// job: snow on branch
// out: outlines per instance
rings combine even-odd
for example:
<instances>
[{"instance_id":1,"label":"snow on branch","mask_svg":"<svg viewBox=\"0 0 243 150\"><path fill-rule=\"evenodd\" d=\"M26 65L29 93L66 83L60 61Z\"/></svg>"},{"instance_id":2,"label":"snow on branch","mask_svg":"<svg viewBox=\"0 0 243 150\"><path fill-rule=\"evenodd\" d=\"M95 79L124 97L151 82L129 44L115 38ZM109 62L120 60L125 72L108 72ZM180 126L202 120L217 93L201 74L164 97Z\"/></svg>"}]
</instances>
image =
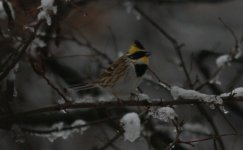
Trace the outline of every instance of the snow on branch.
<instances>
[{"instance_id":1,"label":"snow on branch","mask_svg":"<svg viewBox=\"0 0 243 150\"><path fill-rule=\"evenodd\" d=\"M181 88L177 86L172 86L171 89L171 93L174 99L176 100L180 98L184 99L188 99L188 100L192 99L196 99L203 102L208 103L209 103L211 108L214 108L214 105L221 105L223 104L223 100L220 96L214 95L209 95L202 93L199 92L194 90L188 90Z\"/></svg>"},{"instance_id":2,"label":"snow on branch","mask_svg":"<svg viewBox=\"0 0 243 150\"><path fill-rule=\"evenodd\" d=\"M159 99L141 100L134 100L122 101L122 103L117 101L112 101L92 102L70 103L58 104L44 107L32 110L21 112L15 114L7 115L0 117L0 121L2 124L11 123L12 123L18 120L17 118L23 118L29 116L27 115L41 114L39 113L61 111L67 109L75 109L88 108L119 107L124 107L128 106L133 107L140 107L138 106L151 107L155 106L158 107L164 107L176 105L186 105L190 104L209 103L215 105L222 105L224 101L224 103L235 101L239 101L237 102L243 101L243 99L237 97L233 95L222 95L218 96L214 95L209 95L201 93L195 91L182 89L178 87L177 88L173 87L172 92L174 96L178 100L163 100ZM238 96L242 94L243 88L240 88Z\"/></svg>"},{"instance_id":3,"label":"snow on branch","mask_svg":"<svg viewBox=\"0 0 243 150\"><path fill-rule=\"evenodd\" d=\"M78 133L83 134L84 131L88 129L88 126L84 126L86 125L86 122L82 120L76 120L70 125L65 125L64 122L59 122L54 124L50 127L40 127L36 128L30 127L21 129L23 130L23 131L32 135L35 136L47 138L50 142L54 142L55 140L59 138L66 139L72 135L74 133Z\"/></svg>"},{"instance_id":4,"label":"snow on branch","mask_svg":"<svg viewBox=\"0 0 243 150\"><path fill-rule=\"evenodd\" d=\"M238 96L238 98L243 97L243 87L239 87L234 89L230 92L228 93L223 93L219 96L224 97L228 97L232 96L237 98Z\"/></svg>"},{"instance_id":5,"label":"snow on branch","mask_svg":"<svg viewBox=\"0 0 243 150\"><path fill-rule=\"evenodd\" d=\"M232 57L228 54L222 54L224 55L220 55L216 60L216 63L219 68L230 64L230 61L232 61Z\"/></svg>"}]
</instances>

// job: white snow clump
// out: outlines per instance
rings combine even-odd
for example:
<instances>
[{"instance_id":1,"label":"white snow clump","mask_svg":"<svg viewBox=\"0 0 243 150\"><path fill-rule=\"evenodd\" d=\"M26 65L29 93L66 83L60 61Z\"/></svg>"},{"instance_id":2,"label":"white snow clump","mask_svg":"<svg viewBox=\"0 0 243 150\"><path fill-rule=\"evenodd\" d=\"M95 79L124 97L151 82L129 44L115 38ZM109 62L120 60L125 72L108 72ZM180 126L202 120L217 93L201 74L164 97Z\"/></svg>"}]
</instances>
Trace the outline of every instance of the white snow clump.
<instances>
[{"instance_id":1,"label":"white snow clump","mask_svg":"<svg viewBox=\"0 0 243 150\"><path fill-rule=\"evenodd\" d=\"M51 18L49 12L52 11L55 15L57 12L57 6L53 6L54 2L54 0L41 0L41 5L37 8L41 9L37 16L38 21L41 21L39 20L45 19L48 25L50 26L52 23Z\"/></svg>"},{"instance_id":2,"label":"white snow clump","mask_svg":"<svg viewBox=\"0 0 243 150\"><path fill-rule=\"evenodd\" d=\"M177 118L177 115L173 108L169 107L161 107L161 108L149 110L151 111L148 113L148 115L154 117L152 118L158 119L164 122L169 122L169 120L173 120L176 116Z\"/></svg>"},{"instance_id":3,"label":"white snow clump","mask_svg":"<svg viewBox=\"0 0 243 150\"><path fill-rule=\"evenodd\" d=\"M88 129L88 126L83 127L81 126L86 124L87 123L83 120L76 120L71 124L70 129L65 129L64 123L62 122L57 123L52 125L51 128L48 128L42 129L43 131L48 130L57 130L59 131L55 131L48 133L30 133L33 135L41 137L45 137L51 142L59 138L66 139L74 133L78 133L83 134L84 131Z\"/></svg>"},{"instance_id":4,"label":"white snow clump","mask_svg":"<svg viewBox=\"0 0 243 150\"><path fill-rule=\"evenodd\" d=\"M124 139L130 141L130 142L134 142L136 139L140 137L141 128L140 119L137 113L131 112L133 113L128 113L124 115L120 121L122 126L123 126L124 132L125 130L124 135Z\"/></svg>"},{"instance_id":5,"label":"white snow clump","mask_svg":"<svg viewBox=\"0 0 243 150\"><path fill-rule=\"evenodd\" d=\"M231 60L232 60L232 57L228 54L224 54L220 56L216 59L216 63L219 68L225 66L225 65L229 65Z\"/></svg>"},{"instance_id":6,"label":"white snow clump","mask_svg":"<svg viewBox=\"0 0 243 150\"><path fill-rule=\"evenodd\" d=\"M214 104L221 105L223 104L223 101L221 97L216 95L209 95L202 93L199 92L194 90L189 90L181 88L177 86L172 86L171 89L171 93L173 97L175 100L179 98L191 100L197 100L201 101L212 104L210 106L213 110L214 108Z\"/></svg>"}]
</instances>

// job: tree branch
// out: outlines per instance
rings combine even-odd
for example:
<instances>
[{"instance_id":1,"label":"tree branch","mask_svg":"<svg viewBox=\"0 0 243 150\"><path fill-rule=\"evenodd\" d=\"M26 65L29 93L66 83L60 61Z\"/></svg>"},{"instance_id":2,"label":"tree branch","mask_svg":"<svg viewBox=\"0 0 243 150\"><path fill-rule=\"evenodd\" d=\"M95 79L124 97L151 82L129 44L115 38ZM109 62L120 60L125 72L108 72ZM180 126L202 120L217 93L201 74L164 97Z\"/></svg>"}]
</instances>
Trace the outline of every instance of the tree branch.
<instances>
[{"instance_id":1,"label":"tree branch","mask_svg":"<svg viewBox=\"0 0 243 150\"><path fill-rule=\"evenodd\" d=\"M12 60L10 58L9 63L9 65L2 69L2 72L0 72L0 81L2 81L9 73L15 66L19 61L21 58L25 53L25 52L29 46L35 38L37 29L38 29L41 23L42 22L38 23L35 27L35 32L31 34L29 38L23 45L24 46L19 47L21 48L16 51L18 51L16 55Z\"/></svg>"},{"instance_id":2,"label":"tree branch","mask_svg":"<svg viewBox=\"0 0 243 150\"><path fill-rule=\"evenodd\" d=\"M59 111L69 109L75 109L90 108L119 107L138 107L138 106L142 107L146 107L159 106L161 107L179 105L198 104L206 104L208 103L195 99L182 99L170 101L162 101L159 99L154 99L149 101L145 100L141 100L139 101L134 100L122 101L122 103L117 101L113 101L95 102L87 102L68 104L70 103L63 104L59 104L45 107L27 111L14 114L10 115L7 115L0 117L0 122L3 123L12 122L16 120L17 119L19 119L28 115L32 115L40 113L51 112ZM243 98L239 98L229 97L228 98L224 98L224 103L226 103L234 101L239 101L239 102L243 101Z\"/></svg>"}]
</instances>

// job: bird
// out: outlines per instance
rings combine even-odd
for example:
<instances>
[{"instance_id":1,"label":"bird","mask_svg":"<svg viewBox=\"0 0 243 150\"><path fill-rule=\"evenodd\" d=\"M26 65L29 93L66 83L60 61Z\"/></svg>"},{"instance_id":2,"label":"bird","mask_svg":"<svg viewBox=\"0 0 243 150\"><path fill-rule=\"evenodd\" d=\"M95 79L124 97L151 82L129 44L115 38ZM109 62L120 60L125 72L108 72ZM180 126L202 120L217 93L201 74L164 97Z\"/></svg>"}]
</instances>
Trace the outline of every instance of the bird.
<instances>
[{"instance_id":1,"label":"bird","mask_svg":"<svg viewBox=\"0 0 243 150\"><path fill-rule=\"evenodd\" d=\"M147 51L141 43L137 40L135 40L131 45L127 52L116 60L96 79L90 83L84 86L79 87L76 89L80 90L84 90L96 87L103 89L114 96L118 98L123 98L124 96L128 96L132 94L135 94L135 91L142 81L147 69L148 69L149 61L149 57L151 54L151 52Z\"/></svg>"}]
</instances>

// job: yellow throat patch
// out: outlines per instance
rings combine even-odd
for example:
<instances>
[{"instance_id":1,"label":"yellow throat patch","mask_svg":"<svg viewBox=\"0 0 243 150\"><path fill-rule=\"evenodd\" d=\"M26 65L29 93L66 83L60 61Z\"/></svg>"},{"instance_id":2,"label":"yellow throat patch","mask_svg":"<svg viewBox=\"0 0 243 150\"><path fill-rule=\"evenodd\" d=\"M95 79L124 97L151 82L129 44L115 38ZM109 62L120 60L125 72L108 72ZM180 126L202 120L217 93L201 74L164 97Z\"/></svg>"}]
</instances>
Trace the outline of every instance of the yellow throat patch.
<instances>
[{"instance_id":1,"label":"yellow throat patch","mask_svg":"<svg viewBox=\"0 0 243 150\"><path fill-rule=\"evenodd\" d=\"M147 64L148 66L149 62L149 57L147 56L145 56L137 60L140 62L144 64Z\"/></svg>"}]
</instances>

